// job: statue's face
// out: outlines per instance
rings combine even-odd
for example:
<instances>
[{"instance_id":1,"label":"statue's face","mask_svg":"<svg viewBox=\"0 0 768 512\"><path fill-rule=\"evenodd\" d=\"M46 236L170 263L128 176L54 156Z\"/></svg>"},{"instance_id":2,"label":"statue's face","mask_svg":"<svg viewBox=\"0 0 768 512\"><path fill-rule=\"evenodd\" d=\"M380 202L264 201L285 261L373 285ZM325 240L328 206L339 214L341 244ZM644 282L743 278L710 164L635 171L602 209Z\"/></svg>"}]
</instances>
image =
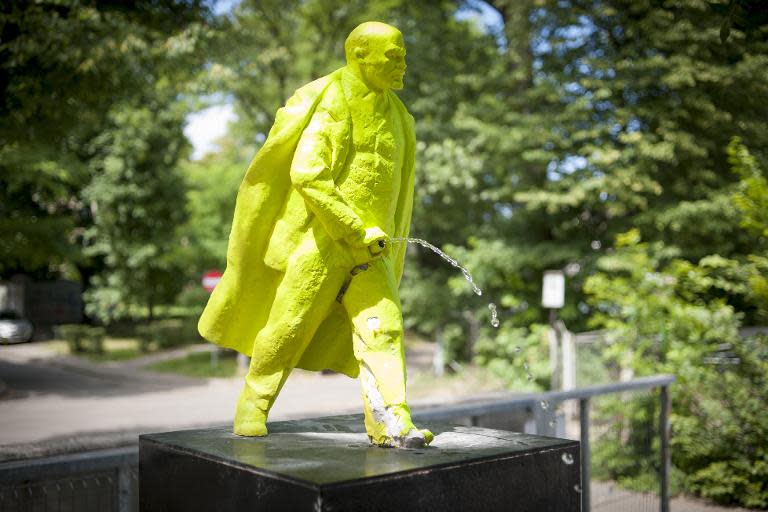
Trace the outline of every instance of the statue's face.
<instances>
[{"instance_id":1,"label":"statue's face","mask_svg":"<svg viewBox=\"0 0 768 512\"><path fill-rule=\"evenodd\" d=\"M359 62L359 67L364 80L371 87L378 90L394 89L398 90L403 88L403 79L406 68L405 58L406 53L402 35L399 31L370 39L368 53Z\"/></svg>"}]
</instances>

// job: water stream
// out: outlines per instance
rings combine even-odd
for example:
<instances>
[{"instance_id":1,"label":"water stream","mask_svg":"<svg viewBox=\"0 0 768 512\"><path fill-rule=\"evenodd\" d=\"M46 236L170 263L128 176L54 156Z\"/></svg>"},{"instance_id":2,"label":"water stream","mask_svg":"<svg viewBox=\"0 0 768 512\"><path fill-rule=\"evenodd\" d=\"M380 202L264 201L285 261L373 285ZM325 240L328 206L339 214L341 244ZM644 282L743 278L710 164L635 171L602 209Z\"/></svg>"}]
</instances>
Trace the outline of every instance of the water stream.
<instances>
[{"instance_id":1,"label":"water stream","mask_svg":"<svg viewBox=\"0 0 768 512\"><path fill-rule=\"evenodd\" d=\"M471 286L475 295L482 296L482 290L478 287L469 271L456 260L448 255L440 249L427 241L419 238L403 237L391 238L391 243L408 243L417 244L432 251L454 267L460 270L466 280ZM498 317L497 306L492 302L487 305L491 313L490 323L494 328L498 328L500 324Z\"/></svg>"},{"instance_id":2,"label":"water stream","mask_svg":"<svg viewBox=\"0 0 768 512\"><path fill-rule=\"evenodd\" d=\"M406 237L397 237L391 239L391 242L396 243L413 243L429 249L440 256L444 260L461 271L465 278L472 287L473 290L476 295L480 296L482 295L482 291L475 283L469 271L454 259L435 246L423 239Z\"/></svg>"}]
</instances>

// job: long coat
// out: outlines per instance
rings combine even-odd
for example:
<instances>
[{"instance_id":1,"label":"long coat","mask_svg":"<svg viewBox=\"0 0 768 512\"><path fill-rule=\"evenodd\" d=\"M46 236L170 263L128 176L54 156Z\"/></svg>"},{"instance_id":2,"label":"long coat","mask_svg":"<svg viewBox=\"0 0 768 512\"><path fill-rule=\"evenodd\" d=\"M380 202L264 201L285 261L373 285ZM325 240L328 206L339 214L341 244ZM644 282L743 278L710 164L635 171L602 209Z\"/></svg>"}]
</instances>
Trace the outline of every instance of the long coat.
<instances>
[{"instance_id":1,"label":"long coat","mask_svg":"<svg viewBox=\"0 0 768 512\"><path fill-rule=\"evenodd\" d=\"M300 240L310 224L313 215L307 207L303 215L288 214L286 206L294 192L290 176L290 168L299 139L321 101L332 108L336 119L346 120L346 129L336 130L330 143L335 147L351 147L351 117L340 83L342 68L299 89L276 114L276 119L264 144L249 166L238 193L227 255L227 267L221 280L214 290L197 326L201 335L210 341L252 357L255 336L266 324L276 290L285 270L281 263L290 256L290 240ZM356 378L359 371L352 349L351 324L342 305L335 303L331 312L319 328L297 366L309 370L330 369ZM393 92L388 93L404 132L406 142L393 237L407 237L410 225L413 201L415 141L412 116ZM398 283L402 275L406 244L396 244L390 249ZM271 255L270 246L279 248L284 254ZM343 161L332 161L331 168L344 167ZM279 243L270 243L279 236Z\"/></svg>"}]
</instances>

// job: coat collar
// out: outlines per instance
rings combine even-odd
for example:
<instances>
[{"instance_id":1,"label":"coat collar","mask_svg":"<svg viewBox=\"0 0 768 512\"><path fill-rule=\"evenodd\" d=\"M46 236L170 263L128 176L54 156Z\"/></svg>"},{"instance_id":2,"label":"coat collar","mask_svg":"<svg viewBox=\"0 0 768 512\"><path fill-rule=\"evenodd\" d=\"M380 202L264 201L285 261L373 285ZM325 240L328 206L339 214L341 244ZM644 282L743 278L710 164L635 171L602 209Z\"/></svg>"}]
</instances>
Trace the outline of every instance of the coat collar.
<instances>
[{"instance_id":1,"label":"coat collar","mask_svg":"<svg viewBox=\"0 0 768 512\"><path fill-rule=\"evenodd\" d=\"M371 89L357 76L347 67L342 68L341 79L343 90L348 99L352 100L367 99L371 99L375 98L377 101L386 98L386 92L378 92Z\"/></svg>"}]
</instances>

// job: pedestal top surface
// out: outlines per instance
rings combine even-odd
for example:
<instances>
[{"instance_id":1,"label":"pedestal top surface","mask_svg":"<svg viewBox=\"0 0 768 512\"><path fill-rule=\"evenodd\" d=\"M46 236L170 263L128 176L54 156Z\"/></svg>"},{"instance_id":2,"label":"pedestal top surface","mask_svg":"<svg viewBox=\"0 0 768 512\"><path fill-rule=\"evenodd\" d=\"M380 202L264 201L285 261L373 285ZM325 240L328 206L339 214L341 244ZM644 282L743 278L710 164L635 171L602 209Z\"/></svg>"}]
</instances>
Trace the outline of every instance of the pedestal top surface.
<instances>
[{"instance_id":1,"label":"pedestal top surface","mask_svg":"<svg viewBox=\"0 0 768 512\"><path fill-rule=\"evenodd\" d=\"M269 474L279 478L295 479L317 485L325 485L419 470L477 460L512 457L556 449L567 449L575 459L578 455L578 442L573 441L484 428L429 424L423 426L432 430L436 437L428 448L406 450L381 448L370 445L364 429L362 415L353 415L268 423L269 436L249 438L232 434L231 427L222 427L144 435L141 439L162 444L171 449L194 453L203 457Z\"/></svg>"}]
</instances>

